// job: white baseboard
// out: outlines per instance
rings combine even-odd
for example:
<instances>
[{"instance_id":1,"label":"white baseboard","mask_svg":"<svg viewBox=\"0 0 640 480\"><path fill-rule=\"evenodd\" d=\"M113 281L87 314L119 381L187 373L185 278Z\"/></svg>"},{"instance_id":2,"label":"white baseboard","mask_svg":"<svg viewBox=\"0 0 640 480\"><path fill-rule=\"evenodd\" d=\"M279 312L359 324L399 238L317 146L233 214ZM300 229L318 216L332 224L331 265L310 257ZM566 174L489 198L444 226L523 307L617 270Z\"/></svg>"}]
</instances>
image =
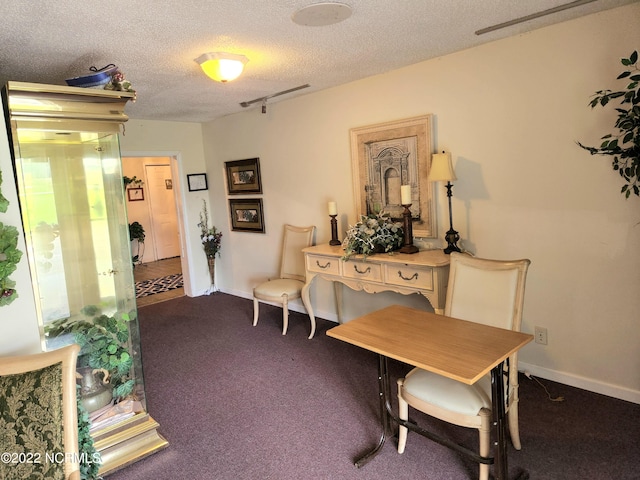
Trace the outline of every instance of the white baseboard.
<instances>
[{"instance_id":1,"label":"white baseboard","mask_svg":"<svg viewBox=\"0 0 640 480\"><path fill-rule=\"evenodd\" d=\"M616 398L638 404L640 404L640 391L634 390L628 388L602 382L570 373L558 371L520 361L518 366L520 371L527 371L534 376L582 389ZM313 311L316 317L338 323L337 315L331 312L317 311ZM223 289L222 292L232 295L252 300L252 293ZM289 309L303 314L307 314L306 310L303 305L297 302L293 302L289 304Z\"/></svg>"},{"instance_id":2,"label":"white baseboard","mask_svg":"<svg viewBox=\"0 0 640 480\"><path fill-rule=\"evenodd\" d=\"M534 376L597 393L638 404L640 404L640 391L634 390L616 385L606 383L596 380L565 372L562 372L526 363L520 361L518 364L519 371L526 371Z\"/></svg>"}]
</instances>

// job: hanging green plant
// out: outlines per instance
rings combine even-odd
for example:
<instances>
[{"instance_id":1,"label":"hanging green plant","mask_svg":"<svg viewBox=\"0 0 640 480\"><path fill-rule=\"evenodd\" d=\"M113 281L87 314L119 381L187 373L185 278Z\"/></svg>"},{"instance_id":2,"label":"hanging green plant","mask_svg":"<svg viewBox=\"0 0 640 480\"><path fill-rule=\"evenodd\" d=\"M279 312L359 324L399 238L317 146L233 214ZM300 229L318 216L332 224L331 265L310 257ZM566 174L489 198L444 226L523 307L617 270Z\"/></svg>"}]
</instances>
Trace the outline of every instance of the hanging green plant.
<instances>
[{"instance_id":1,"label":"hanging green plant","mask_svg":"<svg viewBox=\"0 0 640 480\"><path fill-rule=\"evenodd\" d=\"M14 301L18 296L15 288L15 282L8 277L16 270L22 255L21 251L17 249L18 231L16 227L8 226L0 222L0 306L8 305ZM5 213L9 204L8 200L3 196L0 189L0 212ZM2 183L2 173L0 170L0 188Z\"/></svg>"},{"instance_id":2,"label":"hanging green plant","mask_svg":"<svg viewBox=\"0 0 640 480\"><path fill-rule=\"evenodd\" d=\"M2 195L1 188L0 191L0 212L4 214L7 210L9 203L9 201ZM2 173L0 170L0 188L2 184Z\"/></svg>"},{"instance_id":3,"label":"hanging green plant","mask_svg":"<svg viewBox=\"0 0 640 480\"><path fill-rule=\"evenodd\" d=\"M628 67L616 78L630 81L624 90L615 91L607 90L599 90L589 104L593 108L598 105L605 106L612 100L621 98L620 107L616 108L618 115L615 126L618 130L618 134L608 134L600 138L603 140L599 148L586 146L578 142L579 146L587 150L593 155L597 154L613 156L612 166L627 183L622 187L621 192L627 199L633 191L636 196L640 196L640 68L638 68L638 54L635 50L629 57L621 59L622 66Z\"/></svg>"},{"instance_id":4,"label":"hanging green plant","mask_svg":"<svg viewBox=\"0 0 640 480\"><path fill-rule=\"evenodd\" d=\"M18 232L16 227L7 226L0 222L0 306L8 305L16 299L18 295L15 289L15 282L8 277L16 270L17 265L21 258L22 252L17 249Z\"/></svg>"}]
</instances>

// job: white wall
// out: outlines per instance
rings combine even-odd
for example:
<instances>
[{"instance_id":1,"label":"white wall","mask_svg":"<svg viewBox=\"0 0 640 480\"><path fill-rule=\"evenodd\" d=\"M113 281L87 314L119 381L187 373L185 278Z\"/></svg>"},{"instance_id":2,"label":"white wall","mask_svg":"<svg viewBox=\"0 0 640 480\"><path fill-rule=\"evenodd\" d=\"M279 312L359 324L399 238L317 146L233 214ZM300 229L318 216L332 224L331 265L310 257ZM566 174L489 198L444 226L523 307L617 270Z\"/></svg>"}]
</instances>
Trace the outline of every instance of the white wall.
<instances>
[{"instance_id":1,"label":"white wall","mask_svg":"<svg viewBox=\"0 0 640 480\"><path fill-rule=\"evenodd\" d=\"M125 134L120 137L121 152L123 157L174 157L178 160L172 172L173 186L178 202L179 227L184 246L181 252L185 291L187 295L196 296L201 295L209 288L210 284L207 262L200 241L198 223L203 200L211 207L210 197L211 185L208 191L188 192L186 174L208 173L205 162L201 124L195 123L151 121L130 119L126 124Z\"/></svg>"},{"instance_id":2,"label":"white wall","mask_svg":"<svg viewBox=\"0 0 640 480\"><path fill-rule=\"evenodd\" d=\"M574 143L598 144L600 136L612 132L615 115L611 108L591 110L587 103L596 89L621 87L615 79L622 69L619 60L640 46L640 4L634 4L492 43L331 89L268 105L266 116L257 108L204 125L203 129L215 224L224 231L222 253L216 276L223 291L250 298L253 285L276 273L283 223L318 225L317 242L328 242L330 234L326 205L329 200L338 201L340 232L356 220L352 184L348 129L430 113L435 115L435 148L452 152L457 174L453 203L454 227L460 232L463 246L478 256L503 259L527 257L532 260L527 286L523 331L533 332L535 324L548 329L548 346L532 344L523 349L520 362L534 374L640 403L640 337L638 329L640 270L640 213L638 197L627 200L619 193L621 182L607 158L592 157ZM224 161L260 157L264 195L266 235L230 232L224 180ZM355 292L345 296L352 316L386 302L420 302L394 294L375 296ZM335 320L332 289L320 280L311 292L317 315ZM439 238L443 238L448 222L444 189L438 189ZM441 246L442 240L431 240L432 245Z\"/></svg>"}]
</instances>

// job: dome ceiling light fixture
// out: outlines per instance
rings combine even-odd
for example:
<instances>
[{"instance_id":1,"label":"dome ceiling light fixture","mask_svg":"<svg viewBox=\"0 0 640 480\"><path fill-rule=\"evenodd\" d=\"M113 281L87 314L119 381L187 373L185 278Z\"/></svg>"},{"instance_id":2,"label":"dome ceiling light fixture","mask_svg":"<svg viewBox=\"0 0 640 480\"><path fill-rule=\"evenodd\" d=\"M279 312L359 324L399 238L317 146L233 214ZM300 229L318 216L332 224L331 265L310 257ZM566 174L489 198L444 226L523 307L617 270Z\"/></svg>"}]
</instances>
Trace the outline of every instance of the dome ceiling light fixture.
<instances>
[{"instance_id":1,"label":"dome ceiling light fixture","mask_svg":"<svg viewBox=\"0 0 640 480\"><path fill-rule=\"evenodd\" d=\"M215 81L225 83L233 80L240 76L244 68L244 65L249 61L247 57L243 55L223 52L209 52L201 55L194 60L200 65L205 74Z\"/></svg>"},{"instance_id":2,"label":"dome ceiling light fixture","mask_svg":"<svg viewBox=\"0 0 640 480\"><path fill-rule=\"evenodd\" d=\"M292 16L292 21L297 24L304 26L326 26L335 24L343 21L350 17L352 13L352 8L348 5L336 2L324 2L309 5L301 8L294 12Z\"/></svg>"}]
</instances>

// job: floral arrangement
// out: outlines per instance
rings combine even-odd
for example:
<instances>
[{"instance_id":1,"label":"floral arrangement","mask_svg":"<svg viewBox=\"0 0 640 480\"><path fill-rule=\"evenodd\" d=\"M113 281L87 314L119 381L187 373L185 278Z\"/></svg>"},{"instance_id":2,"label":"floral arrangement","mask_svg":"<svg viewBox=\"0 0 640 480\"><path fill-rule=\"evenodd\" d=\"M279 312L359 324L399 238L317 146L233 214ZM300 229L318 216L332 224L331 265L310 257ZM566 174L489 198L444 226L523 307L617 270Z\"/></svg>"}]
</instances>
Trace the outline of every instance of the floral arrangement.
<instances>
[{"instance_id":1,"label":"floral arrangement","mask_svg":"<svg viewBox=\"0 0 640 480\"><path fill-rule=\"evenodd\" d=\"M343 244L345 252L343 259L347 260L352 256L356 254L363 254L365 258L369 255L379 252L390 252L403 246L404 235L401 223L395 222L383 211L376 214L361 215L360 220L348 229Z\"/></svg>"},{"instance_id":2,"label":"floral arrangement","mask_svg":"<svg viewBox=\"0 0 640 480\"><path fill-rule=\"evenodd\" d=\"M198 225L201 231L200 236L206 256L213 259L216 255L220 256L221 242L222 233L217 231L215 226L209 228L208 223L208 212L206 203L203 199L203 209L200 214L200 222Z\"/></svg>"}]
</instances>

